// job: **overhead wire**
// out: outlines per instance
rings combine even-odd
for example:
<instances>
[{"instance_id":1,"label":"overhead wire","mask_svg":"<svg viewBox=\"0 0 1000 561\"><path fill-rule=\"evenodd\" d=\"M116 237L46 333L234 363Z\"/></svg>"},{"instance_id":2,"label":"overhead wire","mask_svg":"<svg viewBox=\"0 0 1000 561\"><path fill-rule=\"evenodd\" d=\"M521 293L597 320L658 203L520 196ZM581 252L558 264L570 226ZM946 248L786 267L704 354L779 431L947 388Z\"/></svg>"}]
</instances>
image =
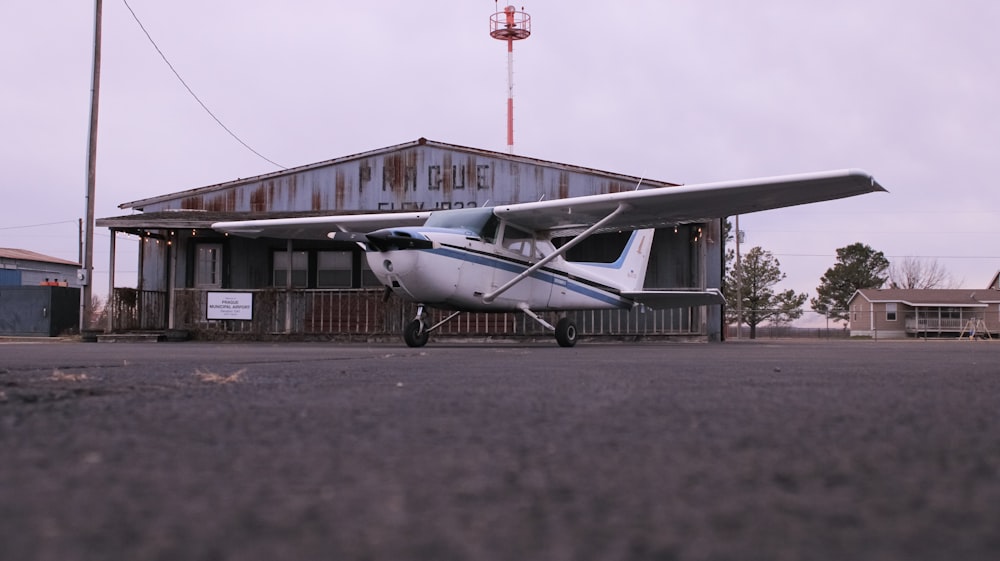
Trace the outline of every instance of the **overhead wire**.
<instances>
[{"instance_id":1,"label":"overhead wire","mask_svg":"<svg viewBox=\"0 0 1000 561\"><path fill-rule=\"evenodd\" d=\"M217 117L197 95L181 76L159 47L129 4L126 0L122 0L124 4L138 25L159 55L184 87L197 102L212 118L215 122L233 138L248 150L262 159L282 169L288 169L288 168L268 158L253 148L238 136Z\"/></svg>"},{"instance_id":2,"label":"overhead wire","mask_svg":"<svg viewBox=\"0 0 1000 561\"><path fill-rule=\"evenodd\" d=\"M23 229L46 226L67 224L72 223L76 224L79 220L66 220L62 221L34 224L15 226L8 226L0 227L0 230L6 230Z\"/></svg>"}]
</instances>

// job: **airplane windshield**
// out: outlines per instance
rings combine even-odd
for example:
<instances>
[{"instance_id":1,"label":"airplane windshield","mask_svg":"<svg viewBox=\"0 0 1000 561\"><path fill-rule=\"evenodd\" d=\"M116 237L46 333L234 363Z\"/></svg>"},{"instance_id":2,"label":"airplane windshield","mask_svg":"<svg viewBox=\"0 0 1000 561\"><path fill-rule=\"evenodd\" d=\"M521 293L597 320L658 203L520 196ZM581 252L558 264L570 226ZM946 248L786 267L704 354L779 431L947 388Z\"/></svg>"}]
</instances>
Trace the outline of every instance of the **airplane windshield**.
<instances>
[{"instance_id":1,"label":"airplane windshield","mask_svg":"<svg viewBox=\"0 0 1000 561\"><path fill-rule=\"evenodd\" d=\"M424 225L429 227L466 230L473 233L487 241L492 242L495 238L497 226L499 222L495 217L491 208L473 208L438 212L432 213Z\"/></svg>"}]
</instances>

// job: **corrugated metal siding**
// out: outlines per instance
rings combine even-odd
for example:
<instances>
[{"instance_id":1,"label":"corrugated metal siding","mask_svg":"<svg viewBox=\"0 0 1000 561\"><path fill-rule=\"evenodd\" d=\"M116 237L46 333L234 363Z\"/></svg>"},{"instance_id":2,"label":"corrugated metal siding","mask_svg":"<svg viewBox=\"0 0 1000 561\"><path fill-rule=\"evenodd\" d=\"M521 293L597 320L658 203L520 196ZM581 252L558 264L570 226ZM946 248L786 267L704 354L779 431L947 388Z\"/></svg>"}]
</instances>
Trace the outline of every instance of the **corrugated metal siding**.
<instances>
[{"instance_id":1,"label":"corrugated metal siding","mask_svg":"<svg viewBox=\"0 0 1000 561\"><path fill-rule=\"evenodd\" d=\"M384 211L448 209L562 198L631 190L636 187L630 180L609 175L598 175L545 164L511 160L485 153L465 153L432 146L422 145L360 159L338 162L322 167L306 168L278 176L267 176L259 180L233 184L219 189L200 189L178 193L173 197L162 197L142 207L145 212L179 209L186 209L228 212L270 212L312 210L347 211Z\"/></svg>"}]
</instances>

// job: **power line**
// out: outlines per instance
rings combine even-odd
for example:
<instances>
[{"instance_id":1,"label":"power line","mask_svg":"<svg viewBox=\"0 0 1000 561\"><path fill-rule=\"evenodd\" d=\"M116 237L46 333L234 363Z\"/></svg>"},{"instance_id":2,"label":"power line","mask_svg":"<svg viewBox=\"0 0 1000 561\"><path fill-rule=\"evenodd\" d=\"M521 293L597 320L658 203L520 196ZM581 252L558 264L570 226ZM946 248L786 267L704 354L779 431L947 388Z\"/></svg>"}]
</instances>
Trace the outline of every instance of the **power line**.
<instances>
[{"instance_id":1,"label":"power line","mask_svg":"<svg viewBox=\"0 0 1000 561\"><path fill-rule=\"evenodd\" d=\"M25 229L30 228L74 223L74 224L78 223L78 220L67 220L63 221L26 225L16 226L10 226L0 227L0 230Z\"/></svg>"},{"instance_id":2,"label":"power line","mask_svg":"<svg viewBox=\"0 0 1000 561\"><path fill-rule=\"evenodd\" d=\"M215 122L233 138L248 150L262 159L282 169L288 169L288 168L264 156L246 143L223 123L202 101L180 75L153 39L127 1L128 0L122 0L136 22L154 48L179 81L197 102L212 118Z\"/></svg>"},{"instance_id":3,"label":"power line","mask_svg":"<svg viewBox=\"0 0 1000 561\"><path fill-rule=\"evenodd\" d=\"M978 255L886 255L887 258L902 258L909 257L925 259L983 259L1000 260L1000 256ZM776 256L787 257L804 257L827 258L836 258L836 254L813 254L791 253L772 253Z\"/></svg>"}]
</instances>

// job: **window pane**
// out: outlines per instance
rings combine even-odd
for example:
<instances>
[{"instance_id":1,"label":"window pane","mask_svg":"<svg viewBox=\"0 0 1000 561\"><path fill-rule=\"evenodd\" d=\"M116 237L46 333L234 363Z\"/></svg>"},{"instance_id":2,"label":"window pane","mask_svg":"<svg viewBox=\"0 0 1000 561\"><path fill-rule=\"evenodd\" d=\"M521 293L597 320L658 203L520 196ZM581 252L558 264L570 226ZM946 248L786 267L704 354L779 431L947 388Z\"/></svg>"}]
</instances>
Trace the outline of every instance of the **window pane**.
<instances>
[{"instance_id":1,"label":"window pane","mask_svg":"<svg viewBox=\"0 0 1000 561\"><path fill-rule=\"evenodd\" d=\"M886 321L895 321L897 313L897 303L886 303Z\"/></svg>"},{"instance_id":2,"label":"window pane","mask_svg":"<svg viewBox=\"0 0 1000 561\"><path fill-rule=\"evenodd\" d=\"M221 244L198 244L196 252L195 273L195 287L221 287L222 248Z\"/></svg>"},{"instance_id":3,"label":"window pane","mask_svg":"<svg viewBox=\"0 0 1000 561\"><path fill-rule=\"evenodd\" d=\"M532 234L508 224L504 227L503 236L503 247L507 250L528 257L532 256L534 247L534 242Z\"/></svg>"},{"instance_id":4,"label":"window pane","mask_svg":"<svg viewBox=\"0 0 1000 561\"><path fill-rule=\"evenodd\" d=\"M308 286L308 253L303 251L292 252L292 287L304 287ZM285 286L289 260L287 251L276 251L273 255L273 264L274 262L272 285L280 287Z\"/></svg>"},{"instance_id":5,"label":"window pane","mask_svg":"<svg viewBox=\"0 0 1000 561\"><path fill-rule=\"evenodd\" d=\"M352 253L343 251L319 251L317 255L317 287L335 288L350 288L352 284Z\"/></svg>"}]
</instances>

